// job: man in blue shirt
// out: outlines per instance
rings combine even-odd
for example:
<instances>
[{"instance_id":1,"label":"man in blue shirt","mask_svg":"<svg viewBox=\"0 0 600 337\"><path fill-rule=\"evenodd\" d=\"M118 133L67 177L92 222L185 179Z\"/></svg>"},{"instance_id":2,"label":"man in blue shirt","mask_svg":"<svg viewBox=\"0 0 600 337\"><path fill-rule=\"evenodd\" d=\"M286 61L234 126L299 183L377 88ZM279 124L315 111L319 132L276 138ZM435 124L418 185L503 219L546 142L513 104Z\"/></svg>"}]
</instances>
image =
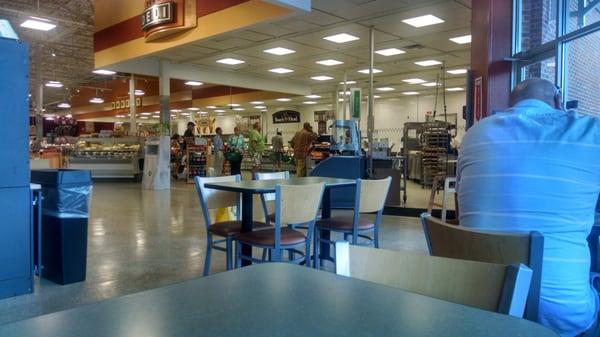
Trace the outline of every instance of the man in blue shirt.
<instances>
[{"instance_id":1,"label":"man in blue shirt","mask_svg":"<svg viewBox=\"0 0 600 337\"><path fill-rule=\"evenodd\" d=\"M590 253L586 239L594 225L595 209L600 193L600 119L561 109L560 90L547 80L534 79L521 82L511 94L511 108L480 121L467 132L462 142L458 165L458 195L461 225L484 230L516 232L540 231L545 238L540 300L539 322L563 336L595 335L599 303L598 297L590 283Z\"/></svg>"}]
</instances>

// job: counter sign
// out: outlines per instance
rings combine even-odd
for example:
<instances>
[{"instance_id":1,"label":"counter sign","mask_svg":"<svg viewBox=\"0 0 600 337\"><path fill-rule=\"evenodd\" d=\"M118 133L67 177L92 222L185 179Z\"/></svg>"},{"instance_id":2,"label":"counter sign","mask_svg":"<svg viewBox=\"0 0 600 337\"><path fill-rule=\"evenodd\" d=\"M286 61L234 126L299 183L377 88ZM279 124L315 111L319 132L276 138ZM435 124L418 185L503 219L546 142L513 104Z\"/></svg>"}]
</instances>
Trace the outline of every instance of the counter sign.
<instances>
[{"instance_id":1,"label":"counter sign","mask_svg":"<svg viewBox=\"0 0 600 337\"><path fill-rule=\"evenodd\" d=\"M163 3L155 4L146 9L142 15L142 30L146 31L155 26L166 23L170 23L175 21L175 6L174 2L165 2Z\"/></svg>"}]
</instances>

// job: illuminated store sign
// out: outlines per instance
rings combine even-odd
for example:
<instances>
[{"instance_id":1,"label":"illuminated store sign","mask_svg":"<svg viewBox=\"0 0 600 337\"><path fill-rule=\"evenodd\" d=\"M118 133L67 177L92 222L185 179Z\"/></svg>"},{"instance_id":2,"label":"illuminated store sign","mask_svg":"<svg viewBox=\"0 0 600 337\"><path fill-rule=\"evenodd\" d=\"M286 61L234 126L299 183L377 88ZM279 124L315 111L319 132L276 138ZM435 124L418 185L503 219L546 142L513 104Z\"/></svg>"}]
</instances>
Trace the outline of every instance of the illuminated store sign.
<instances>
[{"instance_id":1,"label":"illuminated store sign","mask_svg":"<svg viewBox=\"0 0 600 337\"><path fill-rule=\"evenodd\" d=\"M174 2L166 2L164 3L155 4L146 9L142 15L142 30L146 31L151 28L158 25L166 23L172 23L175 19L175 6Z\"/></svg>"},{"instance_id":2,"label":"illuminated store sign","mask_svg":"<svg viewBox=\"0 0 600 337\"><path fill-rule=\"evenodd\" d=\"M145 9L141 16L141 30L144 31L146 41L149 42L159 39L187 30L191 29L197 26L196 0L173 0L169 1L161 0L145 0Z\"/></svg>"}]
</instances>

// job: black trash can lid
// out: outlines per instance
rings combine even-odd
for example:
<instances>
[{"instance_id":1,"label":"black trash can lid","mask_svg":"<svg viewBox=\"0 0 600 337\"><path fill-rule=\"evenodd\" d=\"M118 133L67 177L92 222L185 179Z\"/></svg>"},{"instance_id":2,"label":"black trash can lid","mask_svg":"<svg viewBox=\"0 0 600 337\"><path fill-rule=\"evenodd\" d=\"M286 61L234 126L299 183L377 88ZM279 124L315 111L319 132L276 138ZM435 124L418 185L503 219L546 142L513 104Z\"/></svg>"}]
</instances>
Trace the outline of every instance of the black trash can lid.
<instances>
[{"instance_id":1,"label":"black trash can lid","mask_svg":"<svg viewBox=\"0 0 600 337\"><path fill-rule=\"evenodd\" d=\"M90 185L92 184L91 171L87 170L54 169L45 169L41 170L31 170L31 182L36 184L47 185L60 185L69 184Z\"/></svg>"}]
</instances>

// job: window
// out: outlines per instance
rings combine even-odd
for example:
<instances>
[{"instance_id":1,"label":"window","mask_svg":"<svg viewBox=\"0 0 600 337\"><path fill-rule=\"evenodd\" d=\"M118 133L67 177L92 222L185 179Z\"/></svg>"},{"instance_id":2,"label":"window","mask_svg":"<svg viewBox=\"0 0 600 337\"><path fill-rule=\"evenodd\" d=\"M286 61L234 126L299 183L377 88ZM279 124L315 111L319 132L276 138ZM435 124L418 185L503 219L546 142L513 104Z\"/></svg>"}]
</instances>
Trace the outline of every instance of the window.
<instances>
[{"instance_id":1,"label":"window","mask_svg":"<svg viewBox=\"0 0 600 337\"><path fill-rule=\"evenodd\" d=\"M517 0L517 5L519 9L519 44L516 48L520 51L526 51L539 46L545 43L556 39L557 28L556 24L557 12L557 0Z\"/></svg>"},{"instance_id":2,"label":"window","mask_svg":"<svg viewBox=\"0 0 600 337\"><path fill-rule=\"evenodd\" d=\"M568 0L568 7L567 9L569 13L569 20L567 24L567 31L571 32L584 27L600 21L600 2L593 0Z\"/></svg>"},{"instance_id":3,"label":"window","mask_svg":"<svg viewBox=\"0 0 600 337\"><path fill-rule=\"evenodd\" d=\"M522 80L534 78L542 78L554 82L556 75L556 59L554 56L537 62L535 62L522 67Z\"/></svg>"},{"instance_id":4,"label":"window","mask_svg":"<svg viewBox=\"0 0 600 337\"><path fill-rule=\"evenodd\" d=\"M597 56L600 49L600 31L596 32L568 42L566 46L565 66L565 83L564 88L566 101L577 101L578 105L577 110L582 113L600 115L600 57Z\"/></svg>"}]
</instances>

